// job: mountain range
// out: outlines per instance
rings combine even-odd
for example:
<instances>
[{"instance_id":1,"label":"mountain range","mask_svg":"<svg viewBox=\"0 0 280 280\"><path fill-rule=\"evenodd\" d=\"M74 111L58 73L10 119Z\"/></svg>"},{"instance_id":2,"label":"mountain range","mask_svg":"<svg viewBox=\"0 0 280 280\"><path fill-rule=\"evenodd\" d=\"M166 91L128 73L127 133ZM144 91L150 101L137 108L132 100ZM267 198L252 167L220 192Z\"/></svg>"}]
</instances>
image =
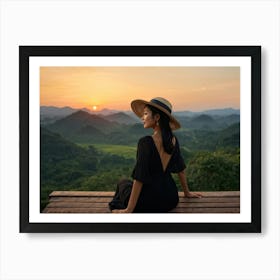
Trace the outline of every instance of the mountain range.
<instances>
[{"instance_id":1,"label":"mountain range","mask_svg":"<svg viewBox=\"0 0 280 280\"><path fill-rule=\"evenodd\" d=\"M41 106L40 109L40 116L42 124L48 124L53 123L58 120L66 117L76 112L81 111L87 112L89 114L93 115L97 115L111 121L115 121L127 124L137 123L142 122L135 115L132 111L121 111L109 109L106 108L102 110L98 111L92 111L86 108L76 109L69 107L70 106L65 107ZM234 115L240 115L240 110L231 108L225 108L221 109L216 109L197 112L191 111L176 111L172 114L179 119L183 117L190 117L190 118L202 115L206 115L211 116L214 118L224 117Z\"/></svg>"},{"instance_id":2,"label":"mountain range","mask_svg":"<svg viewBox=\"0 0 280 280\"><path fill-rule=\"evenodd\" d=\"M223 116L234 115L232 114L238 115L240 114L240 110L239 109L227 108L224 108L220 109L213 109L201 111L176 111L175 110L174 115L179 116L186 116L191 117L198 116L203 114L213 116L213 117L218 116Z\"/></svg>"},{"instance_id":3,"label":"mountain range","mask_svg":"<svg viewBox=\"0 0 280 280\"><path fill-rule=\"evenodd\" d=\"M99 143L108 144L131 145L135 145L140 137L151 133L145 129L139 119L136 119L124 112L119 112L106 115L96 114L91 114L83 110L75 111L71 114L57 119L50 122L45 122L41 120L41 126L55 133L57 133L69 140L78 143ZM187 144L202 141L207 143L207 139L214 138L216 143L218 135L222 135L223 138L227 136L229 144L234 142L233 146L238 146L239 142L239 132L240 114L211 115L207 114L196 114L192 116L185 116L182 114L177 116L182 127L177 133L180 141ZM69 108L65 108L65 112L69 112ZM223 133L224 129L227 132ZM232 137L234 133L234 140Z\"/></svg>"}]
</instances>

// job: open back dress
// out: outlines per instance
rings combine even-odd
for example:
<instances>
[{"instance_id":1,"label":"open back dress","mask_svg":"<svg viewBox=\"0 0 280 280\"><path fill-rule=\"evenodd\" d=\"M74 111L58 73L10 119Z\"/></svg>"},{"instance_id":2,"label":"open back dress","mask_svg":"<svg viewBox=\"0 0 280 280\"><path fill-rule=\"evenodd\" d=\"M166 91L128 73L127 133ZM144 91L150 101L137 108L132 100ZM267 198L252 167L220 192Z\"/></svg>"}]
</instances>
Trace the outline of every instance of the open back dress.
<instances>
[{"instance_id":1,"label":"open back dress","mask_svg":"<svg viewBox=\"0 0 280 280\"><path fill-rule=\"evenodd\" d=\"M176 138L175 148L165 168L163 166L161 158L153 138L150 136L145 136L139 140L137 149L136 164L132 173L132 178L143 183L142 189L135 208L133 212L144 213L162 213L170 211L177 206L179 200L177 187L173 178L172 178L171 173L178 173L184 170L186 167L180 151L178 140ZM117 185L117 189L112 201L109 204L110 209L124 209L127 207L133 183L133 180L123 180Z\"/></svg>"}]
</instances>

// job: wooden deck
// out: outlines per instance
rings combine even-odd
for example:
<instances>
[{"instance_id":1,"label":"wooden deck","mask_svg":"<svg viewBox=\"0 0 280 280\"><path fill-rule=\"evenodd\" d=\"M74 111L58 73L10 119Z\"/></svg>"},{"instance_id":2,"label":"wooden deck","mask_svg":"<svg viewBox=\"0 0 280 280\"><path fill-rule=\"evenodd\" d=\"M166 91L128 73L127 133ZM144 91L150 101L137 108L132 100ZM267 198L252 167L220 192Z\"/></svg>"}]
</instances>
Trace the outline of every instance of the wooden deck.
<instances>
[{"instance_id":1,"label":"wooden deck","mask_svg":"<svg viewBox=\"0 0 280 280\"><path fill-rule=\"evenodd\" d=\"M54 191L49 196L49 203L43 211L43 213L111 213L108 204L112 199L114 192L79 191ZM182 192L179 193L179 203L177 207L170 212L175 213L240 213L240 191L227 191L225 192L202 192L203 196L202 198L185 198Z\"/></svg>"}]
</instances>

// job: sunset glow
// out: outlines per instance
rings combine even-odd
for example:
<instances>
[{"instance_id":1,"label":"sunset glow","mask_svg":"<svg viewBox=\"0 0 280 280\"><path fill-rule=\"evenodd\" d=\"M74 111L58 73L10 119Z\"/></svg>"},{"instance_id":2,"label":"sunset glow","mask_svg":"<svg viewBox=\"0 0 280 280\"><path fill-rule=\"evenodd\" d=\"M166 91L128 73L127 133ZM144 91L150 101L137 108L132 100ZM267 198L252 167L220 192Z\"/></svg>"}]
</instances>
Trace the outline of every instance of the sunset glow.
<instances>
[{"instance_id":1,"label":"sunset glow","mask_svg":"<svg viewBox=\"0 0 280 280\"><path fill-rule=\"evenodd\" d=\"M230 107L240 109L240 67L40 67L40 98L41 106L55 106L60 107L69 106L73 108L87 108L94 111L106 108L120 110L130 110L130 102L134 99L142 99L149 100L154 97L160 96L166 98L172 103L174 111L188 110L197 111L207 109L222 108L226 108Z\"/></svg>"}]
</instances>

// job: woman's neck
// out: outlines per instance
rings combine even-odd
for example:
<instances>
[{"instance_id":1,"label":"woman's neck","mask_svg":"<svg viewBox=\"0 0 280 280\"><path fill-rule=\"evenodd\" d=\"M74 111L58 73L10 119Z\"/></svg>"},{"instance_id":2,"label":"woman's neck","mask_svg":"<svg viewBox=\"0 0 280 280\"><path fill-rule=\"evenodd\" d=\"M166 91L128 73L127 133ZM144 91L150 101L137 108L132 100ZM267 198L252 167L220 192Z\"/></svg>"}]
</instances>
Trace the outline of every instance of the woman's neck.
<instances>
[{"instance_id":1,"label":"woman's neck","mask_svg":"<svg viewBox=\"0 0 280 280\"><path fill-rule=\"evenodd\" d=\"M154 128L153 136L160 137L161 137L161 130L159 126L158 126Z\"/></svg>"}]
</instances>

